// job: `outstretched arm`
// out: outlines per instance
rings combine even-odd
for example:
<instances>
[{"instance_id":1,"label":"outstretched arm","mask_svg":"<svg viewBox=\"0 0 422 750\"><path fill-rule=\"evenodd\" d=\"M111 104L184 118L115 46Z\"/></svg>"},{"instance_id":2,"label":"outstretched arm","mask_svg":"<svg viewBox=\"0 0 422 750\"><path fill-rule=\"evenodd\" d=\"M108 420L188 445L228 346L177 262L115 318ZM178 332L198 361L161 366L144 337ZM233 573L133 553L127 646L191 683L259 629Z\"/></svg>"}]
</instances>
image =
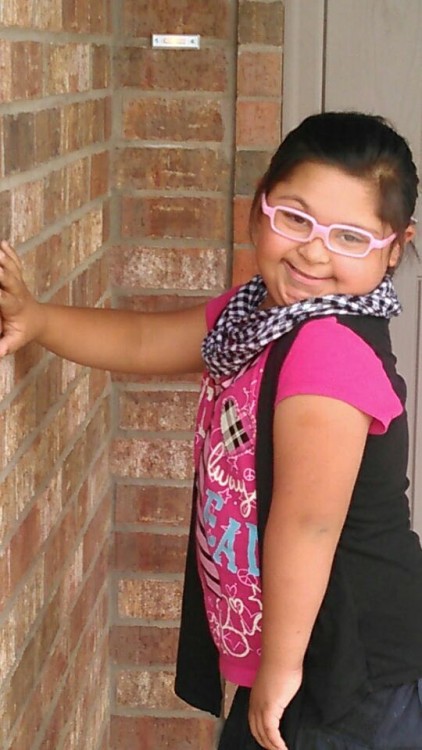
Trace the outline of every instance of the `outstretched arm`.
<instances>
[{"instance_id":1,"label":"outstretched arm","mask_svg":"<svg viewBox=\"0 0 422 750\"><path fill-rule=\"evenodd\" d=\"M274 429L274 486L272 503L264 540L262 654L259 671L251 693L249 718L253 735L266 750L285 750L286 746L279 734L279 723L285 709L300 687L303 661L312 630L327 587L334 555L346 516L362 457L371 418L348 404L331 398L310 395L289 397L276 407Z\"/></svg>"},{"instance_id":2,"label":"outstretched arm","mask_svg":"<svg viewBox=\"0 0 422 750\"><path fill-rule=\"evenodd\" d=\"M2 337L0 341L0 358L15 351L32 339L60 356L78 363L97 368L131 373L156 374L175 374L201 371L203 367L201 352L201 343L206 333L205 305L175 312L157 313L143 313L105 309L80 308L38 303L32 296L23 281L20 260L9 244L3 241L0 245L0 311L2 319Z\"/></svg>"}]
</instances>

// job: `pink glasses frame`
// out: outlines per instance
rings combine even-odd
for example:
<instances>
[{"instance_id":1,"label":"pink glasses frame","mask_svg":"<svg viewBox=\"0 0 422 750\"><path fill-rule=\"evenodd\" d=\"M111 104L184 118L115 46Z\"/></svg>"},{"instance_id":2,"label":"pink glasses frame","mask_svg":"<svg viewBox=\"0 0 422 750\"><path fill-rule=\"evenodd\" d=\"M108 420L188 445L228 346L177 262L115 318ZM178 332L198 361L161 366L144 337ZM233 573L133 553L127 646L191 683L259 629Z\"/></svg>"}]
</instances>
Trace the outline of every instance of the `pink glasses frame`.
<instances>
[{"instance_id":1,"label":"pink glasses frame","mask_svg":"<svg viewBox=\"0 0 422 750\"><path fill-rule=\"evenodd\" d=\"M398 235L394 233L387 237L381 240L376 239L369 231L351 225L339 224L324 225L317 222L315 218L308 214L292 207L281 205L272 207L268 205L264 192L261 197L261 207L264 214L269 217L272 230L276 233L288 239L296 239L276 228L274 220L276 209L284 209L297 216L308 220L313 226L310 237L303 241L303 244L310 242L316 237L321 238L328 249L332 252L341 255L354 258L364 258L374 249L381 249L387 246ZM357 231L369 239L370 244L367 250L363 253L350 253L333 248L329 242L329 234L332 229L344 229L356 232Z\"/></svg>"}]
</instances>

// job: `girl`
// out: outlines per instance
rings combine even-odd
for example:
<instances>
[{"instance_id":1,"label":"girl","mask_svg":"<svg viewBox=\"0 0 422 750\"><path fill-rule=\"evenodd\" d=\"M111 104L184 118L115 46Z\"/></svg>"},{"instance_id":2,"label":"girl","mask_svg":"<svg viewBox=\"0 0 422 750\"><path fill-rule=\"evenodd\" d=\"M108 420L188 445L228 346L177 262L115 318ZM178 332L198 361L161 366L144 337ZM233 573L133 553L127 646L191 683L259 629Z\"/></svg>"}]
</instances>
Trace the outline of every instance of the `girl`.
<instances>
[{"instance_id":1,"label":"girl","mask_svg":"<svg viewBox=\"0 0 422 750\"><path fill-rule=\"evenodd\" d=\"M368 750L422 749L422 553L417 536L410 530L406 493L407 437L404 382L396 372L388 330L388 319L401 310L390 278L414 232L412 220L419 182L407 143L381 118L357 113L327 113L309 117L284 139L257 188L251 211L251 231L260 275L209 304L174 313L146 314L37 304L22 281L19 259L6 242L1 243L0 276L3 329L0 357L33 339L57 354L85 365L129 372L167 374L205 370L195 438L195 487L176 681L176 692L195 706L219 714L221 698L220 675L239 686L220 740L219 750Z\"/></svg>"}]
</instances>

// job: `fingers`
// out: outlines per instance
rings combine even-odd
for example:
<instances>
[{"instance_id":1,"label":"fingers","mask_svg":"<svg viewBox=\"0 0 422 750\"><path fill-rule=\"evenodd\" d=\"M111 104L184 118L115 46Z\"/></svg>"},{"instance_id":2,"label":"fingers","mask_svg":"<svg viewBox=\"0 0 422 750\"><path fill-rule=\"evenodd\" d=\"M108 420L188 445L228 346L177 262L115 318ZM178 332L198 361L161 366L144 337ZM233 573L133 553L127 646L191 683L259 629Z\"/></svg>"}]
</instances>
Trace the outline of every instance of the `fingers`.
<instances>
[{"instance_id":1,"label":"fingers","mask_svg":"<svg viewBox=\"0 0 422 750\"><path fill-rule=\"evenodd\" d=\"M4 240L0 244L0 289L6 292L17 292L19 283L22 283L21 262L12 248ZM3 294L0 297L3 302L7 295Z\"/></svg>"},{"instance_id":2,"label":"fingers","mask_svg":"<svg viewBox=\"0 0 422 750\"><path fill-rule=\"evenodd\" d=\"M9 243L5 240L0 240L0 262L2 257L2 254L4 254L4 258L9 260L12 264L13 263L17 270L21 272L22 270L22 264L18 256L14 250Z\"/></svg>"},{"instance_id":3,"label":"fingers","mask_svg":"<svg viewBox=\"0 0 422 750\"><path fill-rule=\"evenodd\" d=\"M280 723L280 719L274 714L267 712L257 713L257 715L251 714L249 719L250 723L251 731L254 737L261 746L267 750L288 750L286 745L281 737L279 729Z\"/></svg>"}]
</instances>

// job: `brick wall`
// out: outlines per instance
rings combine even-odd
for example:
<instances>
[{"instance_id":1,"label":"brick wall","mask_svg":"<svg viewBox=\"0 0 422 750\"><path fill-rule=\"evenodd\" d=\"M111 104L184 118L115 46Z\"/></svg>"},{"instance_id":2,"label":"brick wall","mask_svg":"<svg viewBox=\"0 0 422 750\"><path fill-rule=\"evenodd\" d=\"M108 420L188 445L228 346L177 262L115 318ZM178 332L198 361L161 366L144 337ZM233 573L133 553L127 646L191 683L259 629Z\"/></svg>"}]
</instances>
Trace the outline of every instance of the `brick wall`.
<instances>
[{"instance_id":1,"label":"brick wall","mask_svg":"<svg viewBox=\"0 0 422 750\"><path fill-rule=\"evenodd\" d=\"M106 375L71 365L31 345L14 357L0 362L0 745L3 750L104 750L108 745L108 550L110 535L111 499L108 451L110 386ZM109 242L109 163L111 108L111 19L108 0L3 0L0 4L0 236L10 238L20 252L30 286L41 299L73 303L102 305L109 303L103 253Z\"/></svg>"},{"instance_id":2,"label":"brick wall","mask_svg":"<svg viewBox=\"0 0 422 750\"><path fill-rule=\"evenodd\" d=\"M254 273L253 255L246 229L251 193L280 137L282 0L156 0L0 0L0 236L10 237L20 252L31 288L40 299L151 310L183 306L206 299ZM219 723L187 708L172 693L192 473L191 444L199 378L114 378L111 417L109 377L61 361L34 345L0 363L0 746L6 750L101 750L108 748L108 654L112 659L111 750L214 749ZM151 50L152 32L201 34L200 51ZM114 542L112 558L112 629L108 643L108 587L112 477L114 482ZM107 446L113 433L111 465ZM109 275L104 263L105 250L109 258Z\"/></svg>"},{"instance_id":3,"label":"brick wall","mask_svg":"<svg viewBox=\"0 0 422 750\"><path fill-rule=\"evenodd\" d=\"M111 278L114 305L124 308L153 310L184 306L217 294L231 283L247 279L255 270L247 229L247 216L254 187L280 139L283 6L281 0L192 0L185 2L123 0L115 17L116 36L114 119L115 125L113 239ZM111 750L214 749L219 723L190 709L173 695L174 667L192 479L191 439L198 394L198 378L130 378L122 376L114 379L116 430L111 459L115 483L115 532L113 589ZM201 34L200 51L152 50L151 33Z\"/></svg>"}]
</instances>

